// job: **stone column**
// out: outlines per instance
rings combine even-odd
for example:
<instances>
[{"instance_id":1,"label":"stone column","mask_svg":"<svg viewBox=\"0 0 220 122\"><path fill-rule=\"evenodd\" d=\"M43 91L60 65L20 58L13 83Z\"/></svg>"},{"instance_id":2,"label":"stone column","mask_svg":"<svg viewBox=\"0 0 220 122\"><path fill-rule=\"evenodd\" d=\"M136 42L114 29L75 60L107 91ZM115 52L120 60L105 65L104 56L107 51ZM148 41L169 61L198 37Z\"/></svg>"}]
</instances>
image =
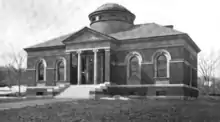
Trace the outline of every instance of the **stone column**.
<instances>
[{"instance_id":1,"label":"stone column","mask_svg":"<svg viewBox=\"0 0 220 122\"><path fill-rule=\"evenodd\" d=\"M93 50L94 54L94 84L97 84L97 54L98 50L96 49Z\"/></svg>"},{"instance_id":2,"label":"stone column","mask_svg":"<svg viewBox=\"0 0 220 122\"><path fill-rule=\"evenodd\" d=\"M77 84L80 85L81 83L81 75L82 71L80 70L82 70L81 65L81 51L77 51L78 56L78 60L77 71L77 80L78 80Z\"/></svg>"},{"instance_id":3,"label":"stone column","mask_svg":"<svg viewBox=\"0 0 220 122\"><path fill-rule=\"evenodd\" d=\"M72 55L74 54L70 53L67 53L68 57L66 61L67 61L66 64L66 70L65 68L66 72L66 75L65 73L66 77L66 81L68 81L70 83L72 79L71 78L71 73L72 67L71 69L72 65Z\"/></svg>"},{"instance_id":4,"label":"stone column","mask_svg":"<svg viewBox=\"0 0 220 122\"><path fill-rule=\"evenodd\" d=\"M88 74L89 70L89 57L87 55L86 60L86 84L89 83L89 72Z\"/></svg>"},{"instance_id":5,"label":"stone column","mask_svg":"<svg viewBox=\"0 0 220 122\"><path fill-rule=\"evenodd\" d=\"M110 49L105 49L105 69L104 67L105 71L105 82L110 82Z\"/></svg>"},{"instance_id":6,"label":"stone column","mask_svg":"<svg viewBox=\"0 0 220 122\"><path fill-rule=\"evenodd\" d=\"M101 55L100 60L100 70L101 68L100 77L101 83L104 83L104 57L103 59L104 55Z\"/></svg>"}]
</instances>

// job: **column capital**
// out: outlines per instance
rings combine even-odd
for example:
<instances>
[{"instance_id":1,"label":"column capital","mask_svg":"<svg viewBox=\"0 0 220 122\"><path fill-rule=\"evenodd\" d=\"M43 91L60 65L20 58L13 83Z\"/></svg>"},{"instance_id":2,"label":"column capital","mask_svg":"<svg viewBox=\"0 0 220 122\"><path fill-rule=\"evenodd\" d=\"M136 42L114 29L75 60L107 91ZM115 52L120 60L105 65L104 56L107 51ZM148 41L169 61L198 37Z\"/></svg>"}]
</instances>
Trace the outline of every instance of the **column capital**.
<instances>
[{"instance_id":1,"label":"column capital","mask_svg":"<svg viewBox=\"0 0 220 122\"><path fill-rule=\"evenodd\" d=\"M95 53L98 52L98 49L93 49L94 54Z\"/></svg>"},{"instance_id":2,"label":"column capital","mask_svg":"<svg viewBox=\"0 0 220 122\"><path fill-rule=\"evenodd\" d=\"M77 52L76 50L77 54L81 54L82 52L82 50L77 50Z\"/></svg>"},{"instance_id":3,"label":"column capital","mask_svg":"<svg viewBox=\"0 0 220 122\"><path fill-rule=\"evenodd\" d=\"M105 52L109 52L110 50L110 48L106 48L105 50L104 48Z\"/></svg>"},{"instance_id":4,"label":"column capital","mask_svg":"<svg viewBox=\"0 0 220 122\"><path fill-rule=\"evenodd\" d=\"M70 52L64 52L68 55L72 53Z\"/></svg>"}]
</instances>

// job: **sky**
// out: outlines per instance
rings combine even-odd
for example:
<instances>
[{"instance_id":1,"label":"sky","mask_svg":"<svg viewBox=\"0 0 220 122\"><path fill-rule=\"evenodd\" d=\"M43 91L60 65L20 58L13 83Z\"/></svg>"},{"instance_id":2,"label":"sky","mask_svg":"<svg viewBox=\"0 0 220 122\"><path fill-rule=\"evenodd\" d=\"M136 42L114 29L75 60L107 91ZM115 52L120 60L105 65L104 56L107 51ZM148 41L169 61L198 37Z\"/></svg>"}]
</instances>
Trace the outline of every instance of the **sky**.
<instances>
[{"instance_id":1,"label":"sky","mask_svg":"<svg viewBox=\"0 0 220 122\"><path fill-rule=\"evenodd\" d=\"M153 22L162 25L174 25L174 29L188 33L190 36L201 49L203 53L219 50L220 35L220 13L219 0L0 0L0 66L8 63L4 56L13 50L17 52L24 48L65 34L70 33L89 25L88 14L95 10L98 7L105 3L117 3L124 6L137 16L134 24L149 23Z\"/></svg>"}]
</instances>

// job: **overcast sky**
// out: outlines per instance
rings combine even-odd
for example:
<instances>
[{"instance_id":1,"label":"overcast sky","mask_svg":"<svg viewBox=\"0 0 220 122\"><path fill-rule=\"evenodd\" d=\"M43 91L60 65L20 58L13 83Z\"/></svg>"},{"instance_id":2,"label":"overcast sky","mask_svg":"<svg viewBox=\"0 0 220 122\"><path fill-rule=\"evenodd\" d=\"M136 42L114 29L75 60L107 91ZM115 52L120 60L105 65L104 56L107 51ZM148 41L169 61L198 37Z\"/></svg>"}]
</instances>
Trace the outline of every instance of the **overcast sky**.
<instances>
[{"instance_id":1,"label":"overcast sky","mask_svg":"<svg viewBox=\"0 0 220 122\"><path fill-rule=\"evenodd\" d=\"M42 42L55 37L75 31L85 26L89 26L88 14L95 10L98 7L105 3L114 2L124 6L136 15L135 24L154 22L163 25L174 25L174 28L180 31L188 33L203 51L207 52L213 50L217 50L220 46L218 45L220 41L220 13L219 0L0 0L0 43L1 41L0 50L0 56L11 50L10 45L16 50L19 50L25 47L33 45L37 43ZM0 59L0 66L6 62Z\"/></svg>"}]
</instances>

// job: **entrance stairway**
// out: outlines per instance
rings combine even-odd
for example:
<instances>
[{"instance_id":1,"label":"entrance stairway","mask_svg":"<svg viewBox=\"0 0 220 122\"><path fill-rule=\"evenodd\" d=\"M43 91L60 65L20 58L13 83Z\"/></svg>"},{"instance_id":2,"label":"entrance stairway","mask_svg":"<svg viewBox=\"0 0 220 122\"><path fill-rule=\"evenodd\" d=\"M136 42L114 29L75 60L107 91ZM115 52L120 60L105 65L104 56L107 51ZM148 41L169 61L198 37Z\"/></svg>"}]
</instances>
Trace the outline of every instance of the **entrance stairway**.
<instances>
[{"instance_id":1,"label":"entrance stairway","mask_svg":"<svg viewBox=\"0 0 220 122\"><path fill-rule=\"evenodd\" d=\"M54 97L57 98L66 98L81 99L89 99L93 96L90 96L90 91L94 91L97 88L99 88L99 85L70 85L69 87L62 92L56 96Z\"/></svg>"},{"instance_id":2,"label":"entrance stairway","mask_svg":"<svg viewBox=\"0 0 220 122\"><path fill-rule=\"evenodd\" d=\"M53 97L53 96L58 94L62 92L70 86L68 83L60 83L62 84L58 84L55 86L31 86L27 87L26 92L26 96L29 97L37 97L35 96L43 97L41 96L48 97Z\"/></svg>"}]
</instances>

